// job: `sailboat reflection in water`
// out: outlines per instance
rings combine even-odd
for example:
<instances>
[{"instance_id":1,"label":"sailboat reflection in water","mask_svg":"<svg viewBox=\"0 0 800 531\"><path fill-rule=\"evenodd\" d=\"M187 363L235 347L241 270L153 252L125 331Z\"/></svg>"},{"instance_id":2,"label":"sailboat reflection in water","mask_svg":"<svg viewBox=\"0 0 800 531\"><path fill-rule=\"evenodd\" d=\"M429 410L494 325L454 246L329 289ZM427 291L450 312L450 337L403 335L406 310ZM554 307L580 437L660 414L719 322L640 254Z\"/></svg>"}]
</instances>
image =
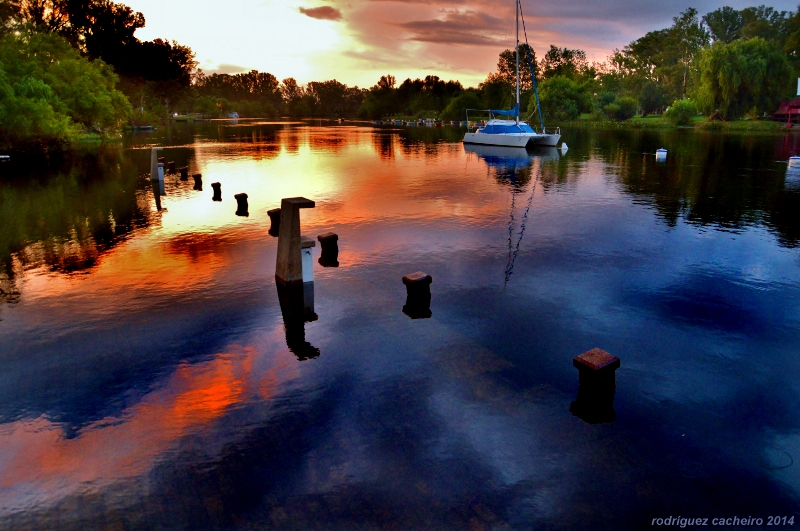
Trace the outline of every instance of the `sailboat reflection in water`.
<instances>
[{"instance_id":1,"label":"sailboat reflection in water","mask_svg":"<svg viewBox=\"0 0 800 531\"><path fill-rule=\"evenodd\" d=\"M544 162L548 160L557 160L568 151L565 144L560 150L553 147L536 147L532 149L517 147L496 146L473 144L464 144L465 153L474 154L486 163L488 170L494 173L498 182L511 184L512 188L511 206L508 227L508 251L507 262L504 275L504 284L507 285L513 272L514 266L520 247L525 230L528 216ZM518 232L515 237L515 222L516 196L530 181L533 181L525 210L522 216Z\"/></svg>"}]
</instances>

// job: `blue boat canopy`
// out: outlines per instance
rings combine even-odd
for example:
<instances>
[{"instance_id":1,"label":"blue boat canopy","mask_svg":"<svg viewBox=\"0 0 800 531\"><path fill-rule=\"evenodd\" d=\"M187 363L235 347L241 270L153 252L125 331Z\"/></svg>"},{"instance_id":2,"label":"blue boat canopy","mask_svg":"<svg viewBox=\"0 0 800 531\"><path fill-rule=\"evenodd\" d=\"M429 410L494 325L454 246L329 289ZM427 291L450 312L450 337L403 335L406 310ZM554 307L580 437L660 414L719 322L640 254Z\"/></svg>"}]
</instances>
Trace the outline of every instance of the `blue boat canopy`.
<instances>
[{"instance_id":1,"label":"blue boat canopy","mask_svg":"<svg viewBox=\"0 0 800 531\"><path fill-rule=\"evenodd\" d=\"M515 117L519 115L519 104L516 104L515 107L509 110L489 110L492 114L504 116L513 116Z\"/></svg>"},{"instance_id":2,"label":"blue boat canopy","mask_svg":"<svg viewBox=\"0 0 800 531\"><path fill-rule=\"evenodd\" d=\"M531 133L536 133L528 124L521 122L518 124L496 124L486 125L480 132L487 134L508 134Z\"/></svg>"}]
</instances>

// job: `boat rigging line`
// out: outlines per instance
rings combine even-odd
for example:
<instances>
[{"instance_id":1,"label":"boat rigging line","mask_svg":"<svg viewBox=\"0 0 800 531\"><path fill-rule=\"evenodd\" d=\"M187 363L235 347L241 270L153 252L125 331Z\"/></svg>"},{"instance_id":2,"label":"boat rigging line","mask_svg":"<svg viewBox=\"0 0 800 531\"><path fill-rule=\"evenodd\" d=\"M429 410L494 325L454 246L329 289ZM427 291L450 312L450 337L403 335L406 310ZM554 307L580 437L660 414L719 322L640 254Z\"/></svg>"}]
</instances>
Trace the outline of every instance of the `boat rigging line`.
<instances>
[{"instance_id":1,"label":"boat rigging line","mask_svg":"<svg viewBox=\"0 0 800 531\"><path fill-rule=\"evenodd\" d=\"M512 209L511 218L509 222L509 259L506 265L504 287L506 287L513 272L514 264L520 248L521 241L525 231L528 216L541 172L543 159L537 158L538 165L537 166L535 178L532 185L530 194L527 205L521 220L520 229L517 242L512 255L512 230L514 206L514 199L515 195L512 191Z\"/></svg>"},{"instance_id":2,"label":"boat rigging line","mask_svg":"<svg viewBox=\"0 0 800 531\"><path fill-rule=\"evenodd\" d=\"M522 22L523 30L526 46L526 50L528 57L530 70L537 109L540 121L541 131L544 135L545 131L538 92L536 76L532 57L530 53L531 48L528 42L525 23L524 19L524 15L522 11L521 0L517 0L518 7ZM519 57L519 47L518 45L516 53Z\"/></svg>"}]
</instances>

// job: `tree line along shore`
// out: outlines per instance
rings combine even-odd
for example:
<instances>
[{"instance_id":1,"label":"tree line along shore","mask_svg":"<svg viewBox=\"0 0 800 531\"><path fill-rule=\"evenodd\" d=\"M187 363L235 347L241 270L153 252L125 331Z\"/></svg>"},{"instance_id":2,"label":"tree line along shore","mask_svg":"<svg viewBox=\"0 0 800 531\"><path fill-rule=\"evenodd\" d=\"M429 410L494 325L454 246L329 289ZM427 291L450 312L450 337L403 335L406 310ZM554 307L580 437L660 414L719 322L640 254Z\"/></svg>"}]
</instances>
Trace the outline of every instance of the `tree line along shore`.
<instances>
[{"instance_id":1,"label":"tree line along shore","mask_svg":"<svg viewBox=\"0 0 800 531\"><path fill-rule=\"evenodd\" d=\"M464 120L466 110L513 107L516 57L520 55L521 114L537 123L539 109L548 125L571 123L624 127L702 126L732 128L743 119L748 125L739 128L776 129L779 125L763 122L776 111L779 102L795 95L795 80L800 74L800 11L779 11L763 5L740 9L724 7L701 16L694 7L677 14L669 27L649 33L610 54L605 62L589 62L584 51L552 45L541 55L525 44L500 52L496 69L478 86L466 88L457 80L445 81L434 75L399 82L388 73L370 88L351 87L334 79L302 85L291 77L280 81L270 73L254 71L237 74L206 74L198 69L192 49L168 38L141 42L134 33L145 25L145 17L128 6L106 0L5 0L0 6L0 147L7 149L54 147L118 137L124 127L159 125L177 114L208 118L223 117L235 111L240 117L421 118ZM538 86L539 106L534 95L534 75Z\"/></svg>"}]
</instances>

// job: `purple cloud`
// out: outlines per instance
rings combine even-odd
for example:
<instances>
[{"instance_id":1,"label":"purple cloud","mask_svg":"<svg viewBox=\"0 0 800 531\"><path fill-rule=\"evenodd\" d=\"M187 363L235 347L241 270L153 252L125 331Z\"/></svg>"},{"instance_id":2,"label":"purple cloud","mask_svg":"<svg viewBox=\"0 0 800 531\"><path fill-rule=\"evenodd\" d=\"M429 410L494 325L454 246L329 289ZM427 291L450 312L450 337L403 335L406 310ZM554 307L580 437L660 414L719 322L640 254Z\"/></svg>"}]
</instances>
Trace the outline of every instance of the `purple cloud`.
<instances>
[{"instance_id":1,"label":"purple cloud","mask_svg":"<svg viewBox=\"0 0 800 531\"><path fill-rule=\"evenodd\" d=\"M433 43L496 46L504 44L508 39L505 31L507 24L502 20L485 13L473 11L462 12L452 11L444 13L444 16L436 19L405 22L398 25L414 33L409 38L413 40Z\"/></svg>"},{"instance_id":2,"label":"purple cloud","mask_svg":"<svg viewBox=\"0 0 800 531\"><path fill-rule=\"evenodd\" d=\"M299 7L299 11L303 14L311 18L326 20L338 20L342 19L342 13L336 8L329 6L320 6L322 7L310 8Z\"/></svg>"}]
</instances>

